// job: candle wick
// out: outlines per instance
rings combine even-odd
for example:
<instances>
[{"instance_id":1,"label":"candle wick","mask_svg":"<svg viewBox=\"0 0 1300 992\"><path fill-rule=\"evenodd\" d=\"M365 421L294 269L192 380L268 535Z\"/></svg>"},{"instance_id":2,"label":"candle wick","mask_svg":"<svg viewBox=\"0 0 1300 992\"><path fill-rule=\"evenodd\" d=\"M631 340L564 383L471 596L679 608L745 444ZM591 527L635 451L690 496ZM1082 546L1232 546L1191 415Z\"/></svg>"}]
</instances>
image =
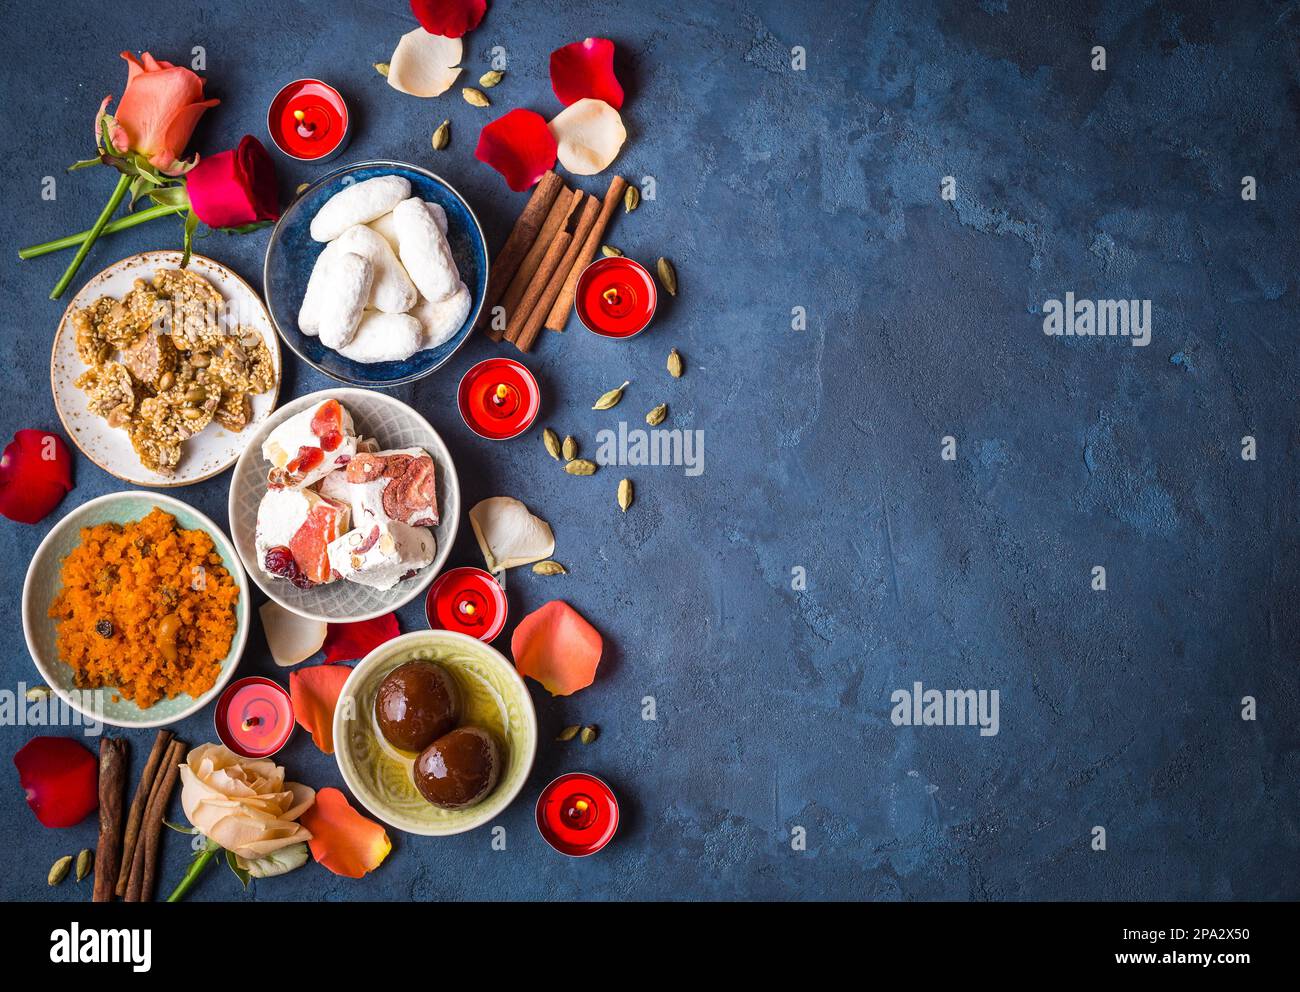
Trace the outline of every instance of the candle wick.
<instances>
[{"instance_id":1,"label":"candle wick","mask_svg":"<svg viewBox=\"0 0 1300 992\"><path fill-rule=\"evenodd\" d=\"M618 303L620 298L618 290L612 286L603 293L603 297L607 303L612 305Z\"/></svg>"},{"instance_id":2,"label":"candle wick","mask_svg":"<svg viewBox=\"0 0 1300 992\"><path fill-rule=\"evenodd\" d=\"M250 717L243 722L242 727L244 731L250 730L259 725L260 725L261 721L259 717Z\"/></svg>"}]
</instances>

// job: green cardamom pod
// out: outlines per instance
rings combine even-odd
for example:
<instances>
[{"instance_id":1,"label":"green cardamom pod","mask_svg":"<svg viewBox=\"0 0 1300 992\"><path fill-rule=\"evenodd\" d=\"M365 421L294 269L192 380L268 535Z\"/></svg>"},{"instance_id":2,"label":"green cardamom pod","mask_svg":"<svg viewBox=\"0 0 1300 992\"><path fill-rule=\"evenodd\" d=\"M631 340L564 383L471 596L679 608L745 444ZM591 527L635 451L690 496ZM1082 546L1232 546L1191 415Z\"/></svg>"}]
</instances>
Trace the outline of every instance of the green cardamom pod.
<instances>
[{"instance_id":1,"label":"green cardamom pod","mask_svg":"<svg viewBox=\"0 0 1300 992\"><path fill-rule=\"evenodd\" d=\"M295 190L295 197L300 196L309 188L310 184L305 182L298 185Z\"/></svg>"},{"instance_id":2,"label":"green cardamom pod","mask_svg":"<svg viewBox=\"0 0 1300 992\"><path fill-rule=\"evenodd\" d=\"M617 492L617 501L622 511L626 512L632 504L634 499L634 494L633 485L630 479L625 478L620 481Z\"/></svg>"},{"instance_id":3,"label":"green cardamom pod","mask_svg":"<svg viewBox=\"0 0 1300 992\"><path fill-rule=\"evenodd\" d=\"M382 76L386 78L388 77L390 68L389 63L380 62L373 64L374 69Z\"/></svg>"},{"instance_id":4,"label":"green cardamom pod","mask_svg":"<svg viewBox=\"0 0 1300 992\"><path fill-rule=\"evenodd\" d=\"M444 150L448 146L450 138L450 125L448 120L444 120L434 132L432 138L432 145L435 150Z\"/></svg>"},{"instance_id":5,"label":"green cardamom pod","mask_svg":"<svg viewBox=\"0 0 1300 992\"><path fill-rule=\"evenodd\" d=\"M75 870L75 880L80 883L90 872L93 862L93 855L90 849L84 849L77 855Z\"/></svg>"},{"instance_id":6,"label":"green cardamom pod","mask_svg":"<svg viewBox=\"0 0 1300 992\"><path fill-rule=\"evenodd\" d=\"M667 369L670 375L675 378L680 378L684 372L684 366L682 358L675 347L670 352L667 361Z\"/></svg>"},{"instance_id":7,"label":"green cardamom pod","mask_svg":"<svg viewBox=\"0 0 1300 992\"><path fill-rule=\"evenodd\" d=\"M578 444L573 436L567 435L564 439L561 451L564 461L571 461L577 457L579 450Z\"/></svg>"},{"instance_id":8,"label":"green cardamom pod","mask_svg":"<svg viewBox=\"0 0 1300 992\"><path fill-rule=\"evenodd\" d=\"M491 88L499 84L503 80L504 72L497 70L490 70L479 77L479 84L484 88Z\"/></svg>"},{"instance_id":9,"label":"green cardamom pod","mask_svg":"<svg viewBox=\"0 0 1300 992\"><path fill-rule=\"evenodd\" d=\"M473 106L481 108L486 108L490 106L490 101L486 95L479 90L471 87L466 87L462 89L462 95L466 102Z\"/></svg>"},{"instance_id":10,"label":"green cardamom pod","mask_svg":"<svg viewBox=\"0 0 1300 992\"><path fill-rule=\"evenodd\" d=\"M661 403L650 411L645 418L646 423L651 426L656 426L663 422L667 415L668 408L666 403Z\"/></svg>"},{"instance_id":11,"label":"green cardamom pod","mask_svg":"<svg viewBox=\"0 0 1300 992\"><path fill-rule=\"evenodd\" d=\"M543 439L546 450L555 460L560 460L561 456L561 448L559 438L555 431L550 428L546 428L543 433Z\"/></svg>"},{"instance_id":12,"label":"green cardamom pod","mask_svg":"<svg viewBox=\"0 0 1300 992\"><path fill-rule=\"evenodd\" d=\"M625 381L621 386L610 390L600 396L592 408L594 410L607 410L615 406L620 402L624 390L630 381Z\"/></svg>"},{"instance_id":13,"label":"green cardamom pod","mask_svg":"<svg viewBox=\"0 0 1300 992\"><path fill-rule=\"evenodd\" d=\"M48 686L42 685L36 685L28 688L25 692L25 698L30 701L35 701L44 699L49 697L52 692Z\"/></svg>"},{"instance_id":14,"label":"green cardamom pod","mask_svg":"<svg viewBox=\"0 0 1300 992\"><path fill-rule=\"evenodd\" d=\"M565 742L570 741L576 737L582 728L577 725L573 725L564 728L555 739L558 742Z\"/></svg>"},{"instance_id":15,"label":"green cardamom pod","mask_svg":"<svg viewBox=\"0 0 1300 992\"><path fill-rule=\"evenodd\" d=\"M622 257L624 253L619 249L610 245L601 245L601 253L606 257Z\"/></svg>"},{"instance_id":16,"label":"green cardamom pod","mask_svg":"<svg viewBox=\"0 0 1300 992\"><path fill-rule=\"evenodd\" d=\"M639 189L633 185L629 185L626 190L624 196L624 203L625 213L629 213L633 211L638 207L640 200L640 196Z\"/></svg>"},{"instance_id":17,"label":"green cardamom pod","mask_svg":"<svg viewBox=\"0 0 1300 992\"><path fill-rule=\"evenodd\" d=\"M597 725L588 725L581 728L580 735L581 744L587 745L593 743L598 737L599 733L599 729Z\"/></svg>"},{"instance_id":18,"label":"green cardamom pod","mask_svg":"<svg viewBox=\"0 0 1300 992\"><path fill-rule=\"evenodd\" d=\"M672 296L677 296L678 286L676 273L672 263L663 257L659 257L656 264L658 276L666 291Z\"/></svg>"},{"instance_id":19,"label":"green cardamom pod","mask_svg":"<svg viewBox=\"0 0 1300 992\"><path fill-rule=\"evenodd\" d=\"M68 876L73 860L72 856L68 855L60 858L54 862L48 873L47 878L48 885L55 886L59 884Z\"/></svg>"},{"instance_id":20,"label":"green cardamom pod","mask_svg":"<svg viewBox=\"0 0 1300 992\"><path fill-rule=\"evenodd\" d=\"M551 560L544 560L533 565L532 570L535 574L546 576L551 576L567 574L567 572L563 565L558 562Z\"/></svg>"},{"instance_id":21,"label":"green cardamom pod","mask_svg":"<svg viewBox=\"0 0 1300 992\"><path fill-rule=\"evenodd\" d=\"M594 474L597 470L597 466L594 462L584 459L576 459L568 462L565 466L565 470L568 474L582 476L589 476Z\"/></svg>"}]
</instances>

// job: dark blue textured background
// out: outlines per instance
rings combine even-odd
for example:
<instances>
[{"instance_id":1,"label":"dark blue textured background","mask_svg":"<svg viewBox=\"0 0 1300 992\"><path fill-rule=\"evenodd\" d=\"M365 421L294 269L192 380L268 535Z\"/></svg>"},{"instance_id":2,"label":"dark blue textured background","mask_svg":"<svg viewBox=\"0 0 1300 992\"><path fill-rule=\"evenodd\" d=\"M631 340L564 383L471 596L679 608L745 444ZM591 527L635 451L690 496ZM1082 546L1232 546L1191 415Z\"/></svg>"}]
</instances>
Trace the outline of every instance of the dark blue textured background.
<instances>
[{"instance_id":1,"label":"dark blue textured background","mask_svg":"<svg viewBox=\"0 0 1300 992\"><path fill-rule=\"evenodd\" d=\"M268 101L289 78L318 74L345 91L359 122L347 160L384 156L432 167L461 188L498 247L523 200L471 156L479 124L515 105L554 115L546 54L592 33L619 43L630 139L617 170L658 179L658 199L616 223L607 239L640 259L674 258L683 291L633 343L604 342L578 329L545 337L529 361L546 390L542 420L594 447L594 431L668 401L671 425L705 430L706 473L633 468L638 504L624 516L612 506L618 468L575 480L544 455L538 434L497 446L471 437L453 408L459 374L497 348L477 338L434 378L398 391L442 431L456 457L467 507L486 495L515 494L553 523L566 579L511 573L514 617L560 593L601 627L608 648L594 687L557 701L535 686L543 740L530 784L504 817L509 848L494 853L487 830L442 840L395 835L392 857L363 882L336 878L317 866L253 886L247 899L658 898L1274 898L1300 895L1297 718L1297 108L1297 9L1284 4L1018 3L496 3L466 44L467 78L485 71L491 46L505 45L511 64L489 114L450 94L429 102L395 93L371 69L412 25L404 3L218 3L5 5L0 99L5 125L0 427L58 427L48 384L48 349L62 306L45 300L66 256L18 264L17 247L88 225L110 190L111 174L60 170L91 151L93 110L124 83L123 47L185 62L192 44L207 46L209 90L225 102L204 117L194 147L213 152L263 130ZM606 775L623 797L623 830L600 857L571 862L546 849L531 823L533 799L550 776L575 767ZM0 895L26 899L88 899L89 883L47 889L43 874L56 856L93 845L94 825L45 831L26 810L8 757L32 732L0 727L7 855ZM1063 293L1153 300L1153 344L1044 337L1038 309ZM1001 691L1001 733L892 727L888 694L914 682ZM24 563L57 514L36 528L3 523L4 686L33 678L17 614ZM99 243L80 278L134 251L176 245L179 225L161 222ZM206 238L199 247L257 284L267 233ZM341 782L333 763L299 733L281 757L294 777L318 787ZM223 521L228 474L177 494ZM558 728L597 721L604 732L592 747L549 743ZM75 501L119 486L79 458ZM330 385L289 358L284 397ZM240 898L224 868L204 879L193 898ZM627 378L633 383L614 414L590 412L595 395ZM256 633L240 671L277 674ZM162 885L180 876L188 851L171 836ZM281 161L285 195L320 170ZM207 712L176 728L192 744L212 736ZM444 116L452 119L452 148L433 154L429 136ZM478 561L467 525L449 564ZM674 344L689 366L680 382L662 372ZM1092 565L1107 566L1109 590L1088 590ZM57 201L39 199L42 176L59 176ZM1108 71L1089 69L1092 45L1107 46ZM957 202L939 200L941 176L957 177ZM1242 696L1258 698L1258 722L1239 719ZM1089 850L1092 826L1108 828L1108 851ZM1241 176L1258 177L1258 201L1240 199ZM1244 434L1258 437L1258 461L1238 457ZM790 71L791 46L807 48L807 72ZM808 307L808 329L790 330L791 307ZM956 462L938 458L945 434L958 438ZM130 734L138 767L153 733ZM791 851L793 826L807 828L808 851ZM792 567L807 568L807 591L791 591ZM658 721L640 719L645 695L657 698Z\"/></svg>"}]
</instances>

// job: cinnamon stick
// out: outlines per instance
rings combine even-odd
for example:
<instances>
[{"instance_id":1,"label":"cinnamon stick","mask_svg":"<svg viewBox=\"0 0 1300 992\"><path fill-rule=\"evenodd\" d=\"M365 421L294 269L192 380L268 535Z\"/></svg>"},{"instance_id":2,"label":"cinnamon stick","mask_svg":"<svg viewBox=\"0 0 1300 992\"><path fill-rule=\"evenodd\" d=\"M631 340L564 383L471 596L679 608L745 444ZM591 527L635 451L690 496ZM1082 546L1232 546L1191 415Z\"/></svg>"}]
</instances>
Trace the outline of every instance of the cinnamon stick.
<instances>
[{"instance_id":1,"label":"cinnamon stick","mask_svg":"<svg viewBox=\"0 0 1300 992\"><path fill-rule=\"evenodd\" d=\"M564 185L559 175L549 170L538 183L523 210L517 219L505 243L491 265L478 325L491 335L491 312L510 283L520 263L532 246L554 202ZM501 333L497 332L493 340L500 340Z\"/></svg>"},{"instance_id":2,"label":"cinnamon stick","mask_svg":"<svg viewBox=\"0 0 1300 992\"><path fill-rule=\"evenodd\" d=\"M129 812L124 833L120 864L115 891L120 898L126 896L141 824L155 780L157 771L173 737L171 730L159 730L133 798Z\"/></svg>"},{"instance_id":3,"label":"cinnamon stick","mask_svg":"<svg viewBox=\"0 0 1300 992\"><path fill-rule=\"evenodd\" d=\"M126 901L151 901L155 886L163 823L179 771L179 766L187 750L186 746L181 740L173 740L164 758L164 765L159 769L142 825Z\"/></svg>"},{"instance_id":4,"label":"cinnamon stick","mask_svg":"<svg viewBox=\"0 0 1300 992\"><path fill-rule=\"evenodd\" d=\"M610 220L621 201L627 186L627 181L620 176L613 176L602 203L601 210L569 272L545 322L545 326L556 331L562 331L567 323L569 314L573 307L576 293L576 283L581 272L594 258L602 241Z\"/></svg>"},{"instance_id":5,"label":"cinnamon stick","mask_svg":"<svg viewBox=\"0 0 1300 992\"><path fill-rule=\"evenodd\" d=\"M100 740L98 795L99 832L94 865L93 902L106 902L112 900L120 866L122 837L124 792L128 767L127 758L127 743L123 738L104 738Z\"/></svg>"},{"instance_id":6,"label":"cinnamon stick","mask_svg":"<svg viewBox=\"0 0 1300 992\"><path fill-rule=\"evenodd\" d=\"M599 215L602 202L593 196L586 196L577 219L569 246L552 275L548 279L545 290L534 308L529 312L526 322L514 340L519 349L526 352L530 350L559 296L567 277Z\"/></svg>"},{"instance_id":7,"label":"cinnamon stick","mask_svg":"<svg viewBox=\"0 0 1300 992\"><path fill-rule=\"evenodd\" d=\"M546 253L559 232L566 230L584 194L579 190L570 191L566 188L556 200L534 244L521 262L515 275L500 302L504 309L507 323L507 337L509 326L521 317L527 317L521 311L521 303Z\"/></svg>"},{"instance_id":8,"label":"cinnamon stick","mask_svg":"<svg viewBox=\"0 0 1300 992\"><path fill-rule=\"evenodd\" d=\"M540 309L540 301L554 277L562 258L567 252L573 237L572 231L561 231L554 239L526 292L517 310L518 318L511 321L507 328L507 338L515 344L520 350L527 353L536 337L536 330L530 338L523 338L522 333L532 314Z\"/></svg>"}]
</instances>

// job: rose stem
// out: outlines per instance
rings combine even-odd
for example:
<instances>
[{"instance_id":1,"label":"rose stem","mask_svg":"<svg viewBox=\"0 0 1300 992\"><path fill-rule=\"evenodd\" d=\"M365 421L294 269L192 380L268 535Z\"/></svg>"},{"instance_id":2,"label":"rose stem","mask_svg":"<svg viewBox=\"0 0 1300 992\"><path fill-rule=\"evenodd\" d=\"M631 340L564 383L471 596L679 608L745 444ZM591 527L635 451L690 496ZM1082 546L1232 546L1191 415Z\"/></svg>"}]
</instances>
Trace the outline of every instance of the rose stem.
<instances>
[{"instance_id":1,"label":"rose stem","mask_svg":"<svg viewBox=\"0 0 1300 992\"><path fill-rule=\"evenodd\" d=\"M185 875L175 889L168 897L166 901L170 903L179 901L185 896L220 848L209 841L209 846L194 860Z\"/></svg>"},{"instance_id":2,"label":"rose stem","mask_svg":"<svg viewBox=\"0 0 1300 992\"><path fill-rule=\"evenodd\" d=\"M184 213L187 207L161 204L112 220L106 224L100 233L102 236L129 229L156 218L173 214ZM76 246L83 243L91 234L91 229L79 233L20 249L18 255L20 259L30 259Z\"/></svg>"},{"instance_id":3,"label":"rose stem","mask_svg":"<svg viewBox=\"0 0 1300 992\"><path fill-rule=\"evenodd\" d=\"M112 195L66 270L50 294L50 300L56 300L61 297L76 274L89 251L120 204L129 187L131 180L126 174L122 174Z\"/></svg>"}]
</instances>

